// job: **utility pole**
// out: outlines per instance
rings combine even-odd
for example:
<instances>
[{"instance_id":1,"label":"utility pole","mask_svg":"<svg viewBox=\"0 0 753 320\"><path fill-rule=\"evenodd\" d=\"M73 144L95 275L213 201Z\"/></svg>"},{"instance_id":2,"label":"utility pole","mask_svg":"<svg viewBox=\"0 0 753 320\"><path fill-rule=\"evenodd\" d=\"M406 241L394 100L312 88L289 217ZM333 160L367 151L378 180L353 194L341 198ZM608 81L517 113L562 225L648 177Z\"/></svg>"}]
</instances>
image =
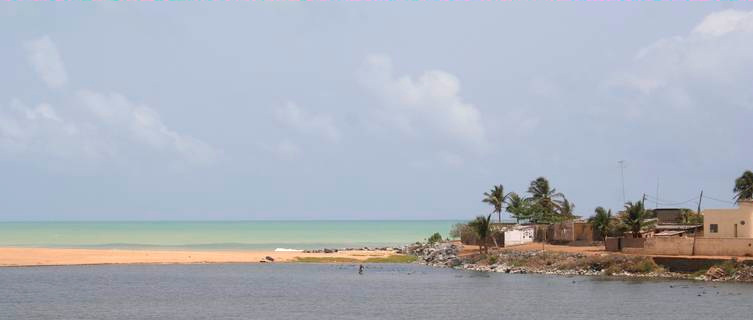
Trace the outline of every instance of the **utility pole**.
<instances>
[{"instance_id":1,"label":"utility pole","mask_svg":"<svg viewBox=\"0 0 753 320\"><path fill-rule=\"evenodd\" d=\"M626 203L625 188L624 179L624 175L625 161L623 160L619 160L618 163L620 166L621 174L622 194L622 200L623 204Z\"/></svg>"},{"instance_id":2,"label":"utility pole","mask_svg":"<svg viewBox=\"0 0 753 320\"><path fill-rule=\"evenodd\" d=\"M695 254L695 247L698 230L694 230L693 235L693 239L692 250L691 255L694 256ZM703 196L703 190L701 190L698 203L697 214L700 215L701 213L701 204Z\"/></svg>"},{"instance_id":3,"label":"utility pole","mask_svg":"<svg viewBox=\"0 0 753 320\"><path fill-rule=\"evenodd\" d=\"M644 192L643 194L641 203L645 210L645 205L646 195Z\"/></svg>"},{"instance_id":4,"label":"utility pole","mask_svg":"<svg viewBox=\"0 0 753 320\"><path fill-rule=\"evenodd\" d=\"M701 190L698 203L697 214L701 215L701 204L703 196L703 190Z\"/></svg>"}]
</instances>

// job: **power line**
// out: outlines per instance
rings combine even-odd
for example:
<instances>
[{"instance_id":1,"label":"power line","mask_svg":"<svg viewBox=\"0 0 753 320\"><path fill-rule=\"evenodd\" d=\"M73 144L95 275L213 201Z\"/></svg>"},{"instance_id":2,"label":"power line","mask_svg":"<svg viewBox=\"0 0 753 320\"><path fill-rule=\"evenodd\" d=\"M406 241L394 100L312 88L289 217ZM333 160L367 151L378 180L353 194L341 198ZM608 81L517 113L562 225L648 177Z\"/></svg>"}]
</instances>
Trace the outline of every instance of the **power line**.
<instances>
[{"instance_id":1,"label":"power line","mask_svg":"<svg viewBox=\"0 0 753 320\"><path fill-rule=\"evenodd\" d=\"M656 202L662 205L678 205L687 203L692 202L697 203L697 199L698 198L694 197L685 201L675 202L674 202L670 200L664 200L657 197L652 197L654 196L647 195L647 197L651 198Z\"/></svg>"},{"instance_id":2,"label":"power line","mask_svg":"<svg viewBox=\"0 0 753 320\"><path fill-rule=\"evenodd\" d=\"M723 200L708 196L703 196L704 198L716 201L723 203L730 204L735 204L735 201Z\"/></svg>"}]
</instances>

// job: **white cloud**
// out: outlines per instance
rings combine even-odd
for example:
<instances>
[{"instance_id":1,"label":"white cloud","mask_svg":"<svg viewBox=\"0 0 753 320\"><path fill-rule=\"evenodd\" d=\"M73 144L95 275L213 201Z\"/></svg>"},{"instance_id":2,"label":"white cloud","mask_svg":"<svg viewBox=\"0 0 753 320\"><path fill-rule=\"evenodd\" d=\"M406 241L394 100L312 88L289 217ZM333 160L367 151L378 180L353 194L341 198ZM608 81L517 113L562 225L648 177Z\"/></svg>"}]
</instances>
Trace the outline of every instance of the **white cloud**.
<instances>
[{"instance_id":1,"label":"white cloud","mask_svg":"<svg viewBox=\"0 0 753 320\"><path fill-rule=\"evenodd\" d=\"M613 78L609 83L614 87L636 90L631 104L654 105L661 108L667 106L676 110L685 110L711 104L718 108L744 108L753 109L753 91L750 86L753 80L753 12L727 10L710 14L686 35L661 39L639 51L630 67Z\"/></svg>"},{"instance_id":2,"label":"white cloud","mask_svg":"<svg viewBox=\"0 0 753 320\"><path fill-rule=\"evenodd\" d=\"M28 107L15 98L8 106L0 106L0 148L3 152L16 155L20 154L47 155L55 158L70 159L76 158L91 159L101 158L112 151L107 144L95 140L93 136L81 131L81 127L68 119L61 118L52 106L46 103L42 103L35 107Z\"/></svg>"},{"instance_id":3,"label":"white cloud","mask_svg":"<svg viewBox=\"0 0 753 320\"><path fill-rule=\"evenodd\" d=\"M197 164L208 164L215 161L221 153L204 142L177 132L164 124L157 111L143 104L135 103L118 93L101 93L81 89L67 103L57 106L43 102L35 107L28 107L18 100L14 100L8 105L0 105L0 150L3 154L16 156L31 155L30 159L61 159L76 163L82 161L102 161L128 164L141 161L152 162L157 159L165 160L172 165ZM29 61L40 76L52 89L66 86L67 78L63 62L54 43L47 35L39 39L27 42L25 47L29 54Z\"/></svg>"},{"instance_id":4,"label":"white cloud","mask_svg":"<svg viewBox=\"0 0 753 320\"><path fill-rule=\"evenodd\" d=\"M182 159L197 164L205 164L213 162L218 155L217 151L204 142L189 136L180 134L168 128L162 121L159 114L153 109L145 105L134 103L117 93L109 93L105 94L84 90L77 92L77 100L86 111L92 116L102 129L108 131L111 137L119 136L133 143L143 145L155 150L177 155Z\"/></svg>"},{"instance_id":5,"label":"white cloud","mask_svg":"<svg viewBox=\"0 0 753 320\"><path fill-rule=\"evenodd\" d=\"M164 158L171 162L194 164L207 164L213 162L219 153L202 141L178 133L166 127L155 110L143 105L138 105L115 93L105 94L88 91L79 91L73 105L62 108L56 108L44 102L35 107L28 107L18 100L14 100L6 107L0 105L0 149L3 153L16 156L25 155L74 161L96 161L127 162Z\"/></svg>"},{"instance_id":6,"label":"white cloud","mask_svg":"<svg viewBox=\"0 0 753 320\"><path fill-rule=\"evenodd\" d=\"M725 11L716 12L708 15L699 25L694 28L693 33L708 36L721 36L731 32L748 31L753 31L753 11L749 12L734 10L723 10Z\"/></svg>"},{"instance_id":7,"label":"white cloud","mask_svg":"<svg viewBox=\"0 0 753 320\"><path fill-rule=\"evenodd\" d=\"M286 125L304 134L319 136L334 142L340 140L340 133L331 116L323 114L312 114L302 109L296 104L288 101L285 105L276 109L276 113L277 119Z\"/></svg>"},{"instance_id":8,"label":"white cloud","mask_svg":"<svg viewBox=\"0 0 753 320\"><path fill-rule=\"evenodd\" d=\"M49 36L46 35L38 39L29 41L25 44L25 48L28 54L28 59L33 68L50 88L59 88L65 86L68 79L64 64L56 46Z\"/></svg>"},{"instance_id":9,"label":"white cloud","mask_svg":"<svg viewBox=\"0 0 753 320\"><path fill-rule=\"evenodd\" d=\"M366 58L364 67L360 74L362 84L382 100L384 117L393 126L407 133L424 136L432 136L438 134L446 138L460 142L477 150L484 150L488 144L487 139L479 110L473 105L464 101L460 94L460 82L455 76L447 72L439 70L426 71L417 77L406 75L399 76L394 74L392 63L389 57L381 55L371 55Z\"/></svg>"}]
</instances>

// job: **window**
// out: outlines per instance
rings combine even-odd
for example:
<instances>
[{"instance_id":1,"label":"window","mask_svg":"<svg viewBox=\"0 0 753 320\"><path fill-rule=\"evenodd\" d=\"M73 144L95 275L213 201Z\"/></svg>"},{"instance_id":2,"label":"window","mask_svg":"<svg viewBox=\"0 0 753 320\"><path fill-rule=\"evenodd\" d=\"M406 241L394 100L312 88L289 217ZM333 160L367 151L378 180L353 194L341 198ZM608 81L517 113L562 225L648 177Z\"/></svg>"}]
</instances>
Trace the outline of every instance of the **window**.
<instances>
[{"instance_id":1,"label":"window","mask_svg":"<svg viewBox=\"0 0 753 320\"><path fill-rule=\"evenodd\" d=\"M711 224L709 225L710 233L718 233L718 224Z\"/></svg>"}]
</instances>

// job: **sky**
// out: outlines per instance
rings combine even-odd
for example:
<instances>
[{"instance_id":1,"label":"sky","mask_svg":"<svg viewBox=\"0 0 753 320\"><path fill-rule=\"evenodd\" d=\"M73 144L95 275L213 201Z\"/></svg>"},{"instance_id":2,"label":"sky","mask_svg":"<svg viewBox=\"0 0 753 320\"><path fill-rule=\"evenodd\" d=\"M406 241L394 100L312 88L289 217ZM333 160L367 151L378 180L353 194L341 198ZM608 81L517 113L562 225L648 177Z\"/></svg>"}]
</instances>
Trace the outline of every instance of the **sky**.
<instances>
[{"instance_id":1,"label":"sky","mask_svg":"<svg viewBox=\"0 0 753 320\"><path fill-rule=\"evenodd\" d=\"M2 3L0 14L0 220L162 220L333 219L468 219L491 210L480 199L495 183L523 195L530 181L543 175L576 206L576 214L589 217L597 206L620 210L624 204L620 162L624 161L624 199L635 202L648 193L647 205L696 207L699 191L704 190L703 208L730 207L734 180L753 165L753 4L744 2L633 2L603 3L543 2L195 2Z\"/></svg>"}]
</instances>

